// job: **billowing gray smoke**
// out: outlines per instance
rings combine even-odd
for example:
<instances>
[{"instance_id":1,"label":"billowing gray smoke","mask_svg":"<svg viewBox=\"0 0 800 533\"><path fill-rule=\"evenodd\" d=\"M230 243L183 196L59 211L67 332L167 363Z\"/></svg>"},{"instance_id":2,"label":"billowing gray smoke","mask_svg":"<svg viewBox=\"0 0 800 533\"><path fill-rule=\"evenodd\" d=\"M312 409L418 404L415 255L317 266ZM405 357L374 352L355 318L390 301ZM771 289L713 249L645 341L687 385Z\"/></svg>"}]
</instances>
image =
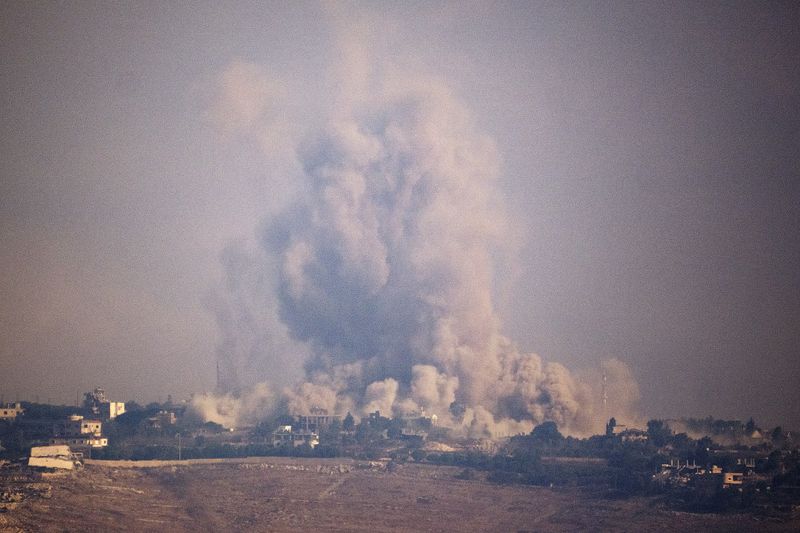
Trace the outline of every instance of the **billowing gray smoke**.
<instances>
[{"instance_id":1,"label":"billowing gray smoke","mask_svg":"<svg viewBox=\"0 0 800 533\"><path fill-rule=\"evenodd\" d=\"M408 414L423 410L472 435L489 436L527 431L544 420L554 420L565 432L580 433L598 429L603 423L599 377L580 381L559 363L545 363L536 355L523 353L502 334L492 301L494 261L504 257L508 221L496 195L497 157L491 140L475 133L466 111L441 87L403 91L353 118L335 121L299 151L306 181L300 199L272 221L263 243L275 266L278 315L292 337L310 348L304 382L283 392L291 412L303 412L317 406L333 412ZM616 360L607 364L619 414L639 394L626 366ZM237 348L231 352L242 358L238 340L226 334L223 342Z\"/></svg>"}]
</instances>

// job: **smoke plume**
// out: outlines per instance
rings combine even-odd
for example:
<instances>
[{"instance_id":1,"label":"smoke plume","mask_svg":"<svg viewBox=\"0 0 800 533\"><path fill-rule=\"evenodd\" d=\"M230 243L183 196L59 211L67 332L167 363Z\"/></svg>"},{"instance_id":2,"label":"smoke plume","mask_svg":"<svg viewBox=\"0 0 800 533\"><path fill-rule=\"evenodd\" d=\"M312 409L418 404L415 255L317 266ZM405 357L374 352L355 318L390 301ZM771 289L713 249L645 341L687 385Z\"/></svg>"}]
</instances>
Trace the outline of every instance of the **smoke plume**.
<instances>
[{"instance_id":1,"label":"smoke plume","mask_svg":"<svg viewBox=\"0 0 800 533\"><path fill-rule=\"evenodd\" d=\"M272 413L275 409L276 398L266 383L259 383L246 390L243 394L235 395L230 393L218 394L203 393L194 395L190 400L186 415L191 418L206 422L213 422L228 428L233 428L256 423L267 414Z\"/></svg>"},{"instance_id":2,"label":"smoke plume","mask_svg":"<svg viewBox=\"0 0 800 533\"><path fill-rule=\"evenodd\" d=\"M493 142L476 132L466 111L445 88L435 85L396 91L348 117L335 120L298 149L304 177L297 200L271 221L263 239L264 253L276 281L266 296L262 277L256 285L263 306L268 308L292 338L308 351L302 383L283 390L285 406L293 412L305 412L315 407L338 413L405 415L421 412L434 413L444 422L474 436L494 436L526 431L548 419L568 433L594 431L604 423L599 380L579 380L561 365L521 351L503 333L491 296L497 261L508 260L505 244L509 223L497 194L498 158ZM246 323L245 343L229 326L222 340L221 359L232 368L269 362L287 355L253 348L268 341L257 329L252 303L236 286L249 268L229 282L239 303L228 310L218 303L218 318L246 309L240 321L221 320L221 324ZM637 393L629 371L620 361L609 362L606 386L628 392L616 395L619 410L629 411ZM239 263L229 257L229 273Z\"/></svg>"}]
</instances>

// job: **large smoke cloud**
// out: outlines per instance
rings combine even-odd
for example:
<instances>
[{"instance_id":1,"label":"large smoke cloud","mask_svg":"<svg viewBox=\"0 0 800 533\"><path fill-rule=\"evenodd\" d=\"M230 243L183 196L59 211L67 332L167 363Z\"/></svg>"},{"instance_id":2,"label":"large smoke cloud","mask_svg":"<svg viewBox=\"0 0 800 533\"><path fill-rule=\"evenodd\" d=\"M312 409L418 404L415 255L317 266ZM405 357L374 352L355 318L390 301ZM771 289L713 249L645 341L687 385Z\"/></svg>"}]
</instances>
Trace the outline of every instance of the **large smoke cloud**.
<instances>
[{"instance_id":1,"label":"large smoke cloud","mask_svg":"<svg viewBox=\"0 0 800 533\"><path fill-rule=\"evenodd\" d=\"M298 150L304 178L298 199L271 221L263 239L265 262L273 266L276 282L261 302L308 351L303 381L283 392L286 408L297 413L319 407L338 414L348 410L361 414L377 411L390 416L426 411L473 435L491 436L526 431L542 421L553 420L566 431L576 433L597 430L603 421L598 375L580 381L559 363L545 362L536 354L523 353L502 334L491 296L497 262L509 259L504 246L509 224L497 195L498 158L491 140L476 133L465 109L440 85L397 91L349 117L335 120ZM287 355L252 347L267 340L255 328L265 321L252 320L252 299L244 297L236 282L252 268L228 282L235 287L233 308L217 303L218 317L229 316L244 308L245 343L228 324L242 322L221 320L225 333L220 354L234 376L236 368ZM626 366L616 360L608 363L609 386L626 391L615 412L628 411L638 392ZM239 264L230 254L229 273ZM264 294L262 277L254 294Z\"/></svg>"}]
</instances>

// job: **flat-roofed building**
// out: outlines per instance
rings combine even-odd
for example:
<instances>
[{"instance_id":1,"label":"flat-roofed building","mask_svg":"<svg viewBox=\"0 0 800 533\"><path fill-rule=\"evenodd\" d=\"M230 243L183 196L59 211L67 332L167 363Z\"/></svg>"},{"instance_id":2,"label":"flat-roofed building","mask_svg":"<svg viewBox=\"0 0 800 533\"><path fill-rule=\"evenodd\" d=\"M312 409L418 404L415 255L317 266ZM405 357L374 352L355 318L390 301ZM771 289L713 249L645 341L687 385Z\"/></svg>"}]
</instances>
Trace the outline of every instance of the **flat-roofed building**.
<instances>
[{"instance_id":1,"label":"flat-roofed building","mask_svg":"<svg viewBox=\"0 0 800 533\"><path fill-rule=\"evenodd\" d=\"M54 437L50 439L50 445L66 445L72 448L80 449L93 448L100 448L108 446L108 440L106 437L90 435L86 435L82 436L62 437Z\"/></svg>"},{"instance_id":2,"label":"flat-roofed building","mask_svg":"<svg viewBox=\"0 0 800 533\"><path fill-rule=\"evenodd\" d=\"M102 421L93 419L86 419L80 415L71 415L68 419L56 422L53 427L53 436L60 437L85 436L85 435L100 436L102 433Z\"/></svg>"},{"instance_id":3,"label":"flat-roofed building","mask_svg":"<svg viewBox=\"0 0 800 533\"><path fill-rule=\"evenodd\" d=\"M0 419L7 420L14 420L20 414L24 412L24 410L19 402L12 403L6 403L0 406Z\"/></svg>"},{"instance_id":4,"label":"flat-roofed building","mask_svg":"<svg viewBox=\"0 0 800 533\"><path fill-rule=\"evenodd\" d=\"M299 414L293 416L294 422L293 426L296 430L301 429L306 432L319 433L329 428L335 422L341 422L342 417L338 415L329 415L326 410L318 408L312 408L309 414Z\"/></svg>"},{"instance_id":5,"label":"flat-roofed building","mask_svg":"<svg viewBox=\"0 0 800 533\"><path fill-rule=\"evenodd\" d=\"M306 444L313 448L319 445L319 436L317 433L304 430L294 431L292 425L280 425L273 433L273 447L290 446L297 447Z\"/></svg>"},{"instance_id":6,"label":"flat-roofed building","mask_svg":"<svg viewBox=\"0 0 800 533\"><path fill-rule=\"evenodd\" d=\"M104 419L109 420L116 418L116 417L125 413L125 402L112 402L110 401L101 403L99 407L100 412L100 416Z\"/></svg>"},{"instance_id":7,"label":"flat-roofed building","mask_svg":"<svg viewBox=\"0 0 800 533\"><path fill-rule=\"evenodd\" d=\"M743 485L743 474L735 472L725 472L723 475L723 488L728 488L734 486L739 486Z\"/></svg>"},{"instance_id":8,"label":"flat-roofed building","mask_svg":"<svg viewBox=\"0 0 800 533\"><path fill-rule=\"evenodd\" d=\"M42 446L32 447L28 461L28 466L34 468L73 470L77 461L75 455L67 445L52 445L50 446Z\"/></svg>"}]
</instances>

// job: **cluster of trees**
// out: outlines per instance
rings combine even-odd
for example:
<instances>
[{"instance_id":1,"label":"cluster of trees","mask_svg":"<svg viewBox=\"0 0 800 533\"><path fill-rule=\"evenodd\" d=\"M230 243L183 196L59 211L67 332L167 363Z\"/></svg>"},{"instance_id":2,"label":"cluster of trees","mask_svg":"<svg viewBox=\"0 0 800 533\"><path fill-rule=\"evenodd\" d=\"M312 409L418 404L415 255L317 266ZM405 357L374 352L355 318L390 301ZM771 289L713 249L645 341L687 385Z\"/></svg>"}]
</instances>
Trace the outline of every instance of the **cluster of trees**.
<instances>
[{"instance_id":1,"label":"cluster of trees","mask_svg":"<svg viewBox=\"0 0 800 533\"><path fill-rule=\"evenodd\" d=\"M398 461L412 460L462 467L461 479L471 479L476 471L484 471L487 479L502 483L519 483L550 486L567 485L599 488L621 496L647 493L659 489L651 483L652 475L661 464L675 457L705 466L713 463L724 468L734 467L733 456L715 453L722 448L710 437L694 439L683 433L674 433L663 420L651 420L647 423L646 440L625 441L614 434L616 420L610 419L604 434L582 439L562 435L554 422L548 421L536 426L529 434L514 436L496 455L479 452L427 453L420 448L422 438L413 439L415 433L426 432L432 435L442 431L423 419L413 421L382 416L377 410L356 423L352 413L321 431L319 446L272 447L271 433L278 424L291 424L292 420L279 418L260 424L247 436L222 436L223 426L209 422L204 424L181 417L179 424L154 428L146 421L162 410L174 410L176 406L152 403L144 407L129 401L126 413L104 423L104 432L109 438L110 447L92 452L96 458L121 459L177 459L179 442L183 458L235 457L281 455L304 457L334 457L344 453L369 459L384 456L391 448ZM8 458L27 454L32 436L25 420L55 421L73 414L91 415L89 401L83 408L24 403L25 413L18 421L0 421L1 453ZM769 433L774 450L755 466L758 472L772 475L775 487L800 485L800 453L779 426ZM683 505L691 510L716 510L753 503L753 494L741 492L738 501L727 492L681 489L668 494L676 506ZM715 435L751 434L759 428L752 419L746 423L709 419L684 420L688 430ZM559 461L552 458L594 458L602 460ZM765 442L758 450L765 451L770 447ZM458 404L450 409L458 413ZM662 454L662 450L669 450L669 456ZM396 447L402 439L404 446Z\"/></svg>"},{"instance_id":2,"label":"cluster of trees","mask_svg":"<svg viewBox=\"0 0 800 533\"><path fill-rule=\"evenodd\" d=\"M496 456L477 454L433 454L426 457L426 461L488 471L487 478L498 482L543 485L568 485L592 487L606 490L608 494L623 496L661 492L665 487L652 484L652 477L662 464L675 457L704 466L716 465L728 469L737 467L735 454L714 453L724 448L708 437L694 439L683 433L675 434L663 420L650 420L647 425L647 439L625 441L614 434L615 421L611 419L608 424L606 434L580 439L562 436L554 422L546 422L535 427L529 434L512 437L506 447ZM795 451L787 459L786 450L775 449L766 460L758 462L756 470L763 473L784 472L772 479L775 485L797 483L800 478L800 465L791 458L800 453ZM682 499L707 510L728 508L733 505L741 507L755 500L744 498L730 498L731 490L719 495L721 489L715 487L708 498ZM597 458L605 461L560 461L553 458Z\"/></svg>"}]
</instances>

